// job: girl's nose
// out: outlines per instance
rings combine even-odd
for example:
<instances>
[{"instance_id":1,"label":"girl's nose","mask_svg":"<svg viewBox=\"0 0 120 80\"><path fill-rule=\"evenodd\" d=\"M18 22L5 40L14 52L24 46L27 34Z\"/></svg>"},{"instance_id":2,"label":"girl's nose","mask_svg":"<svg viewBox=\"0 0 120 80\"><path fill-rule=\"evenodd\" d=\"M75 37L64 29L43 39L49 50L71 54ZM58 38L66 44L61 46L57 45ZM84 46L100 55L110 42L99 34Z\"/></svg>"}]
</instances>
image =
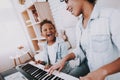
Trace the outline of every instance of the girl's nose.
<instances>
[{"instance_id":1,"label":"girl's nose","mask_svg":"<svg viewBox=\"0 0 120 80\"><path fill-rule=\"evenodd\" d=\"M47 32L50 32L52 30L48 29Z\"/></svg>"}]
</instances>

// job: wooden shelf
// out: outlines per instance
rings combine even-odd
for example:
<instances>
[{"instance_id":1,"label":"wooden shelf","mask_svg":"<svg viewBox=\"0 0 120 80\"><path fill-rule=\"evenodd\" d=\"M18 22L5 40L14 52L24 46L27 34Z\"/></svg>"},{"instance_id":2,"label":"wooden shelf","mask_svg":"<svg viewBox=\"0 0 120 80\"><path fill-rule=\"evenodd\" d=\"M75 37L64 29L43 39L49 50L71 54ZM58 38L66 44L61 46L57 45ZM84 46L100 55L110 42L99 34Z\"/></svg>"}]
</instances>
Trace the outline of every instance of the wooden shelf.
<instances>
[{"instance_id":1,"label":"wooden shelf","mask_svg":"<svg viewBox=\"0 0 120 80\"><path fill-rule=\"evenodd\" d=\"M27 28L29 35L31 38L32 40L32 38L36 38L36 35L34 30L32 26Z\"/></svg>"},{"instance_id":2,"label":"wooden shelf","mask_svg":"<svg viewBox=\"0 0 120 80\"><path fill-rule=\"evenodd\" d=\"M21 7L23 11L21 13L19 10L19 14L21 14L21 18L22 18L24 22L24 26L25 28L23 29L27 29L25 31L27 32L27 36L30 36L27 38L30 38L30 40L28 40L30 44L33 51L34 52L39 52L40 50L38 43L41 39L45 39L43 38L42 38L40 30L40 22L45 19L51 20L54 24L54 22L51 12L50 7L48 2L44 2L47 0L43 0L44 1L40 2L41 0L26 0L26 1L22 6L24 7ZM19 7L17 8L18 10L20 6L19 2L17 6L16 4L16 8L19 4Z\"/></svg>"},{"instance_id":3,"label":"wooden shelf","mask_svg":"<svg viewBox=\"0 0 120 80\"><path fill-rule=\"evenodd\" d=\"M27 11L26 9L23 13L22 11L22 14L24 21L26 25L30 25L31 23L30 17L29 16Z\"/></svg>"},{"instance_id":4,"label":"wooden shelf","mask_svg":"<svg viewBox=\"0 0 120 80\"><path fill-rule=\"evenodd\" d=\"M38 41L39 40L32 40L32 41L35 51L38 51L39 50Z\"/></svg>"}]
</instances>

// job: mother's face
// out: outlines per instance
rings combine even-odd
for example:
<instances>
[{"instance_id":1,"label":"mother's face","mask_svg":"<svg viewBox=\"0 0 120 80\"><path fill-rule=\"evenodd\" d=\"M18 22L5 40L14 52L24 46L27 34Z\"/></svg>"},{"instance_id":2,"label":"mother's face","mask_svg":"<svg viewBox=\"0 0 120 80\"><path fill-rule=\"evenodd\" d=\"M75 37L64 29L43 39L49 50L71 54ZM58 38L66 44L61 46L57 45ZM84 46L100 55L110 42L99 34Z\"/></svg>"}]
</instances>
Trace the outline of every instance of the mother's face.
<instances>
[{"instance_id":1,"label":"mother's face","mask_svg":"<svg viewBox=\"0 0 120 80\"><path fill-rule=\"evenodd\" d=\"M66 8L70 13L71 11L71 14L75 16L79 16L81 13L84 0L65 0L66 4L67 4L67 8Z\"/></svg>"}]
</instances>

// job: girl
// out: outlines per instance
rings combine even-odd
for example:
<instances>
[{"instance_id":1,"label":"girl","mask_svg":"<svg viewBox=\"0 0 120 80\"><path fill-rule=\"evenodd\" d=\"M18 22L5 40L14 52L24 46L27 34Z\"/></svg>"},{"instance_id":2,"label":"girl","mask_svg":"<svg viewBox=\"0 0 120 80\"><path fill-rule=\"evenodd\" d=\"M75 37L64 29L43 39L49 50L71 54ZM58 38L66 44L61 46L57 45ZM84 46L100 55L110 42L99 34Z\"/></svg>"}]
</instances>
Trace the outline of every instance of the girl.
<instances>
[{"instance_id":1,"label":"girl","mask_svg":"<svg viewBox=\"0 0 120 80\"><path fill-rule=\"evenodd\" d=\"M44 20L40 23L40 28L41 34L44 38L45 36L46 41L44 45L45 46L41 46L43 47L43 51L38 54L40 55L39 58L40 60L34 62L39 63L45 65L45 69L48 69L57 62L67 55L68 51L68 49L67 45L63 39L56 37L56 29L53 23L50 21L46 19ZM69 68L67 67L63 70L63 72L68 73L70 69L69 70L70 66ZM66 63L66 66L69 66L70 65Z\"/></svg>"}]
</instances>

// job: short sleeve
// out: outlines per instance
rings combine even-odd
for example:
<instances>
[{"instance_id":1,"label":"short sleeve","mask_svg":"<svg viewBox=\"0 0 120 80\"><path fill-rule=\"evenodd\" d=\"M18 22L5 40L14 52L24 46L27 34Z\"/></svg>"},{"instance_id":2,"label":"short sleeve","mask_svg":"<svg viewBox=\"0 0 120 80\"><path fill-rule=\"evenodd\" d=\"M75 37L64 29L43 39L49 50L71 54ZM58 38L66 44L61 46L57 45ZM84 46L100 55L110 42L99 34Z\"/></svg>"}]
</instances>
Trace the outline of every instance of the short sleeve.
<instances>
[{"instance_id":1,"label":"short sleeve","mask_svg":"<svg viewBox=\"0 0 120 80\"><path fill-rule=\"evenodd\" d=\"M68 47L66 43L66 42L63 41L60 45L61 50L60 48L61 52L61 56L62 58L66 56L68 53Z\"/></svg>"}]
</instances>

